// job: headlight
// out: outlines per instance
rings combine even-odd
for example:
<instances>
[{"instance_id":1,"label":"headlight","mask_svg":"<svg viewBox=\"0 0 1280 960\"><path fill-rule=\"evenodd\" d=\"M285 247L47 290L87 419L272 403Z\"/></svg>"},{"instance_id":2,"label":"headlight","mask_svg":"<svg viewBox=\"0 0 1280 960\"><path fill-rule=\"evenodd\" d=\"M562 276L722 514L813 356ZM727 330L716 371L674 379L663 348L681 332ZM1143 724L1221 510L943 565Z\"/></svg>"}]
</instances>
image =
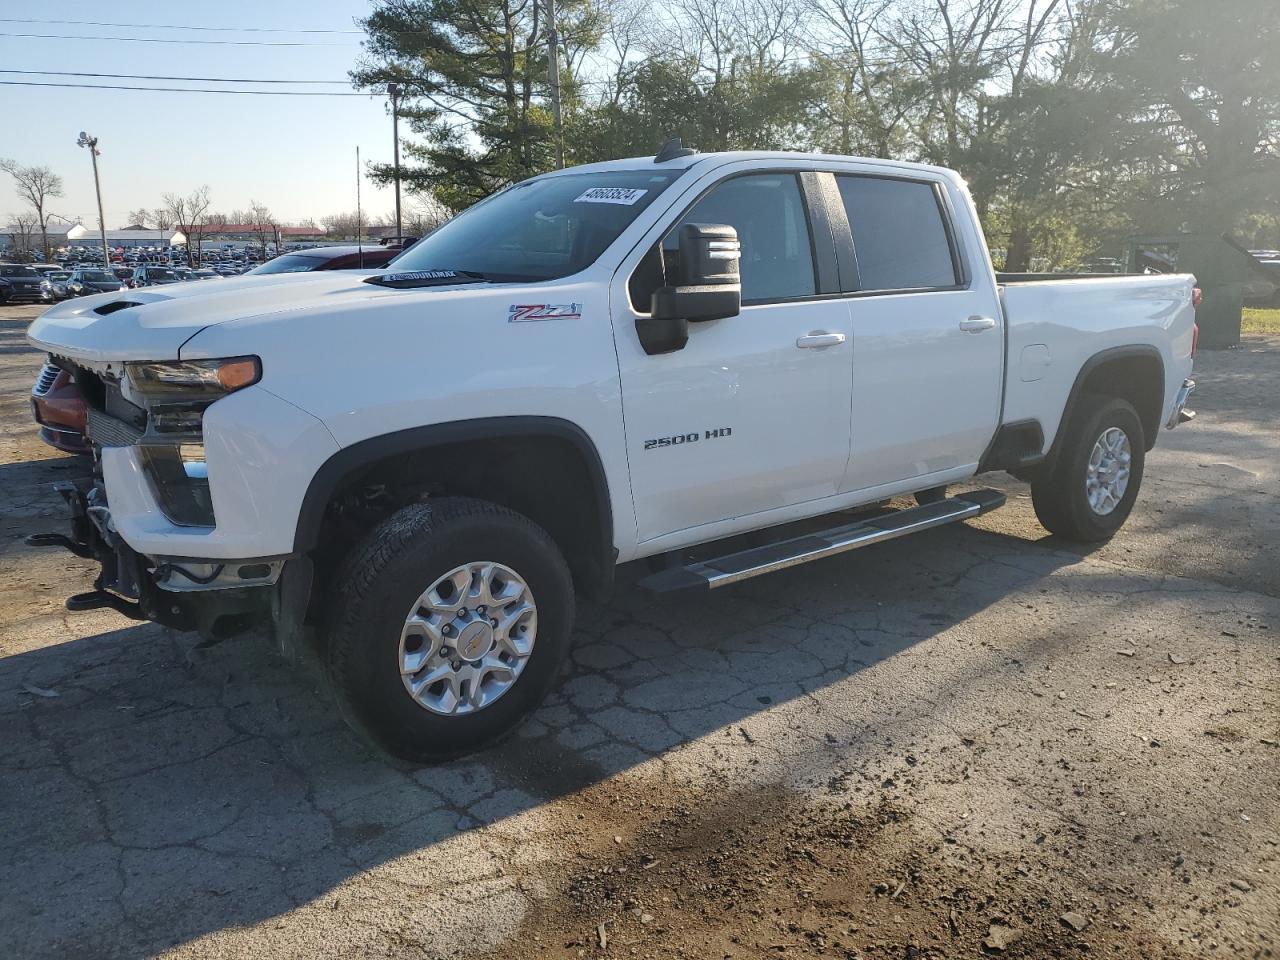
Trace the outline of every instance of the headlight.
<instances>
[{"instance_id":1,"label":"headlight","mask_svg":"<svg viewBox=\"0 0 1280 960\"><path fill-rule=\"evenodd\" d=\"M170 362L143 362L126 364L127 375L134 390L145 397L185 396L193 399L203 397L214 398L257 383L261 377L261 367L259 359L251 356L211 360Z\"/></svg>"}]
</instances>

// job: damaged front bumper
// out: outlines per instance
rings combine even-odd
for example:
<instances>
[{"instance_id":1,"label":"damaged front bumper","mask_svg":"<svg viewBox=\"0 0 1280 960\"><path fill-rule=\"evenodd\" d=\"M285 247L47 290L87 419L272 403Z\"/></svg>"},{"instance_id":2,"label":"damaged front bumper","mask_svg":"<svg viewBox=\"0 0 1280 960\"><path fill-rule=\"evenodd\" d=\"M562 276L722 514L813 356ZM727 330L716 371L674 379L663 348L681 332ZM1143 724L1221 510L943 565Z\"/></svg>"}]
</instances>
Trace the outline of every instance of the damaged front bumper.
<instances>
[{"instance_id":1,"label":"damaged front bumper","mask_svg":"<svg viewBox=\"0 0 1280 960\"><path fill-rule=\"evenodd\" d=\"M55 484L55 489L67 503L70 513L70 534L46 533L28 536L28 545L65 548L76 555L100 563L93 590L67 598L66 607L73 611L110 608L134 620L157 622L178 630L195 630L206 636L226 636L257 625L282 620L281 595L288 558L272 558L237 561L221 561L143 556L131 548L114 528L102 481L88 477ZM296 588L297 572L293 573L290 586ZM292 610L285 619L295 619Z\"/></svg>"}]
</instances>

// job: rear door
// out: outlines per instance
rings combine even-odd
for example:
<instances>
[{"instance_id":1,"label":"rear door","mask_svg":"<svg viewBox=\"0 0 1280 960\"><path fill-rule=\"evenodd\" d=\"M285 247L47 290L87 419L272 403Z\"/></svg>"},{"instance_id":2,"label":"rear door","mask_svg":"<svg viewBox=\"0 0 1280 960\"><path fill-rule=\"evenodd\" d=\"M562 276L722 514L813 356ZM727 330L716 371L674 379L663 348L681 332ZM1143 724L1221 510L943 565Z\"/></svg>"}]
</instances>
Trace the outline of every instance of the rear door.
<instances>
[{"instance_id":1,"label":"rear door","mask_svg":"<svg viewBox=\"0 0 1280 960\"><path fill-rule=\"evenodd\" d=\"M1004 358L1002 320L997 294L989 276L974 276L966 261L976 262L981 251L964 249L945 180L838 173L835 178L841 202L833 220L838 231L851 230L856 267L840 271L853 326L852 443L843 490L863 490L915 479L922 487L946 482L973 471L995 431L999 416ZM968 246L975 247L981 235L969 235Z\"/></svg>"},{"instance_id":2,"label":"rear door","mask_svg":"<svg viewBox=\"0 0 1280 960\"><path fill-rule=\"evenodd\" d=\"M632 486L640 543L670 536L664 547L725 534L754 524L751 517L833 496L844 474L849 450L851 371L849 310L840 298L827 211L812 201L813 174L798 168L769 169L750 163L709 174L620 266L611 293ZM648 308L651 291L663 282L662 250L670 264L679 228L685 222L732 225L740 237L743 305L738 317L690 324L687 346L668 354L648 356L639 344L634 319Z\"/></svg>"}]
</instances>

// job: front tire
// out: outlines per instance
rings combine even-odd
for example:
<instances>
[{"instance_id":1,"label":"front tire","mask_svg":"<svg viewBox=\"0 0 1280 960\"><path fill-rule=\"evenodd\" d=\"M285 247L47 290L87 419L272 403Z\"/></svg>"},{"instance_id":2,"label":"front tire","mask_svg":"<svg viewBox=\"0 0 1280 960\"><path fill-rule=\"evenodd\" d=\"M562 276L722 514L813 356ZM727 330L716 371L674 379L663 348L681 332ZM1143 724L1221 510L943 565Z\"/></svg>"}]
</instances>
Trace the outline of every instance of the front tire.
<instances>
[{"instance_id":1,"label":"front tire","mask_svg":"<svg viewBox=\"0 0 1280 960\"><path fill-rule=\"evenodd\" d=\"M326 651L329 669L344 718L359 733L396 757L413 762L434 762L471 752L508 734L544 699L568 651L574 613L574 590L568 567L551 537L529 519L490 502L461 498L439 498L401 509L385 521L350 555L339 578Z\"/></svg>"},{"instance_id":2,"label":"front tire","mask_svg":"<svg viewBox=\"0 0 1280 960\"><path fill-rule=\"evenodd\" d=\"M1047 530L1066 539L1082 542L1102 542L1115 534L1129 517L1141 485L1145 460L1145 437L1141 421L1134 407L1124 399L1102 396L1086 396L1066 425L1061 449L1052 472L1037 479L1032 485L1032 498L1037 518Z\"/></svg>"}]
</instances>

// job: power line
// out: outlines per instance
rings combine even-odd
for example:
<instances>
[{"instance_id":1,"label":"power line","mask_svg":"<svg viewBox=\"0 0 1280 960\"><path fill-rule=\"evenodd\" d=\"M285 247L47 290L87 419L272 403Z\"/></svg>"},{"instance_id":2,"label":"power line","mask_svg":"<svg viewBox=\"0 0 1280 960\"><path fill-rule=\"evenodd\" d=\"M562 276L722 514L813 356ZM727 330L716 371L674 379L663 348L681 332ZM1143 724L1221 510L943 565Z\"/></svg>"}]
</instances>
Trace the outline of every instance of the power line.
<instances>
[{"instance_id":1,"label":"power line","mask_svg":"<svg viewBox=\"0 0 1280 960\"><path fill-rule=\"evenodd\" d=\"M217 77L193 77L158 75L137 75L58 71L0 69L0 74L53 76L122 79L204 82L286 84L327 85L349 85L350 80L295 80L273 79L248 79Z\"/></svg>"},{"instance_id":2,"label":"power line","mask_svg":"<svg viewBox=\"0 0 1280 960\"><path fill-rule=\"evenodd\" d=\"M69 88L111 90L213 94L281 96L330 97L368 97L378 95L373 93L327 91L323 92L305 91L218 89L180 88L120 85L0 80L0 85L14 86Z\"/></svg>"},{"instance_id":3,"label":"power line","mask_svg":"<svg viewBox=\"0 0 1280 960\"><path fill-rule=\"evenodd\" d=\"M46 19L0 18L0 23L13 23L51 25L92 26L133 29L164 29L215 32L274 33L315 34L362 34L357 30L265 28L253 27L216 27L192 25L115 23L91 21Z\"/></svg>"},{"instance_id":4,"label":"power line","mask_svg":"<svg viewBox=\"0 0 1280 960\"><path fill-rule=\"evenodd\" d=\"M349 46L351 43L339 43L299 41L206 40L198 39L143 38L137 37L66 35L57 35L26 33L0 33L0 37L100 41L177 44L260 46L283 47L332 46Z\"/></svg>"}]
</instances>

